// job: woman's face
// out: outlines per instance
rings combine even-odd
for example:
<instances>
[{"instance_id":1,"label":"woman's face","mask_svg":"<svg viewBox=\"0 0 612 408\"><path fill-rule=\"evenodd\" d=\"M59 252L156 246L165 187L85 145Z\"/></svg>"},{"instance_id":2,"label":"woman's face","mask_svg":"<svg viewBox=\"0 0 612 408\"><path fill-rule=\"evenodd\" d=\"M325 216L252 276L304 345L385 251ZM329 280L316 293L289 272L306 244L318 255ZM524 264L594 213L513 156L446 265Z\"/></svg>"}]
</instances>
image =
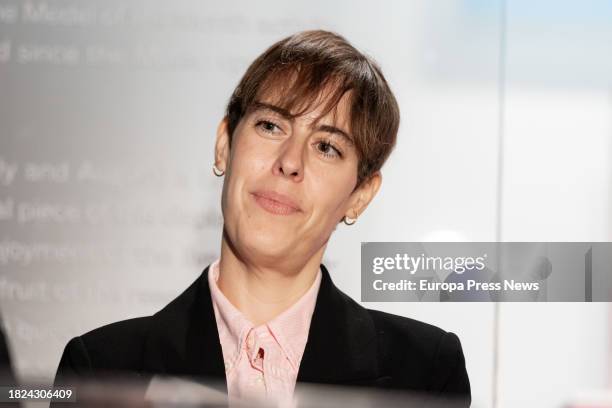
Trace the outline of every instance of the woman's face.
<instances>
[{"instance_id":1,"label":"woman's face","mask_svg":"<svg viewBox=\"0 0 612 408\"><path fill-rule=\"evenodd\" d=\"M319 106L301 116L293 118L285 111L276 105L272 97L262 97L251 111L242 118L235 130L230 148L225 121L219 126L216 149L217 167L226 170L222 198L222 207L226 238L239 257L246 261L270 267L300 268L314 255L322 252L331 234L344 215L355 217L363 211L377 190L380 183L380 175L376 174L372 180L353 192L357 181L358 156L350 135L348 94L344 95L334 110L319 118L323 105Z\"/></svg>"}]
</instances>

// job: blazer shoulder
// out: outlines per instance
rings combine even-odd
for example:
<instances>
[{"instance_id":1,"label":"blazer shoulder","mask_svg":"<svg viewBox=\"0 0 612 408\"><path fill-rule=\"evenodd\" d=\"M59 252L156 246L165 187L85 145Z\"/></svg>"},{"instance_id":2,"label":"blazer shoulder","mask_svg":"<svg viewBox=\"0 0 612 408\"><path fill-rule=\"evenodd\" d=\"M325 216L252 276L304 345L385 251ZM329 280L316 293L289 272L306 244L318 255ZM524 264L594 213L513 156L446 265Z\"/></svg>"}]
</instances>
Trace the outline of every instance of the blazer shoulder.
<instances>
[{"instance_id":1,"label":"blazer shoulder","mask_svg":"<svg viewBox=\"0 0 612 408\"><path fill-rule=\"evenodd\" d=\"M415 343L411 346L419 346L422 352L429 350L432 354L435 350L435 343L440 341L448 333L442 329L436 326L410 318L372 309L368 309L364 307L342 291L338 291L340 303L346 315L351 317L351 319L367 320L372 327L376 330L377 336L387 338L391 341L399 341L405 344L407 340Z\"/></svg>"},{"instance_id":2,"label":"blazer shoulder","mask_svg":"<svg viewBox=\"0 0 612 408\"><path fill-rule=\"evenodd\" d=\"M133 368L135 361L142 353L144 341L148 332L152 317L147 316L123 320L105 325L90 331L80 336L84 345L90 354L94 366L104 366L109 363L112 363L112 367L107 368ZM121 367L124 363L126 367Z\"/></svg>"},{"instance_id":3,"label":"blazer shoulder","mask_svg":"<svg viewBox=\"0 0 612 408\"><path fill-rule=\"evenodd\" d=\"M389 313L376 310L367 309L371 316L378 331L379 335L384 335L389 336L393 339L398 339L404 342L408 340L412 340L426 349L435 349L435 344L441 340L448 332L434 325L410 318Z\"/></svg>"},{"instance_id":4,"label":"blazer shoulder","mask_svg":"<svg viewBox=\"0 0 612 408\"><path fill-rule=\"evenodd\" d=\"M418 369L409 371L419 375L412 379L407 376L408 381L417 383L426 390L470 396L470 385L465 366L465 361L460 340L456 334L444 330L436 326L413 319L384 312L368 309L376 328L380 353L385 371L399 375L404 367L413 367Z\"/></svg>"},{"instance_id":5,"label":"blazer shoulder","mask_svg":"<svg viewBox=\"0 0 612 408\"><path fill-rule=\"evenodd\" d=\"M408 346L406 350L413 350L422 355L427 355L433 358L436 353L439 346L445 347L446 343L442 344L442 339L446 336L457 337L452 333L450 333L436 326L410 318L381 311L365 308L353 299L340 291L343 306L348 314L352 319L367 320L374 329L379 340L384 347L394 349L399 343Z\"/></svg>"},{"instance_id":6,"label":"blazer shoulder","mask_svg":"<svg viewBox=\"0 0 612 408\"><path fill-rule=\"evenodd\" d=\"M99 372L126 371L139 369L141 365L145 339L151 322L151 316L128 319L112 323L99 327L84 334L71 339L65 347L59 363L57 375L61 377L71 377L79 375L92 375Z\"/></svg>"},{"instance_id":7,"label":"blazer shoulder","mask_svg":"<svg viewBox=\"0 0 612 408\"><path fill-rule=\"evenodd\" d=\"M199 286L205 283L205 273L202 273L189 287L160 310L151 316L138 317L115 322L97 328L71 339L66 346L61 357L56 376L68 376L95 375L107 372L136 372L145 369L145 350L150 338L159 339L160 335L180 336L186 330L177 322L183 322L194 307L197 296Z\"/></svg>"}]
</instances>

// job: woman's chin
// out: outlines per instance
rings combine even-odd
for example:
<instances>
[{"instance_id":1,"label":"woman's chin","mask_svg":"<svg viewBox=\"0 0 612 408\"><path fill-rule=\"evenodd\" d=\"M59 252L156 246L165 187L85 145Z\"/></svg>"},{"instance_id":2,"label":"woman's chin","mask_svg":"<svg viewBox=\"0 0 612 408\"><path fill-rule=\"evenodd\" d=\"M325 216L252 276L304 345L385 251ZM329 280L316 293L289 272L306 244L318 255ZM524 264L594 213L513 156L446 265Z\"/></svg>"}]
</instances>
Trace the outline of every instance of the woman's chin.
<instances>
[{"instance_id":1,"label":"woman's chin","mask_svg":"<svg viewBox=\"0 0 612 408\"><path fill-rule=\"evenodd\" d=\"M280 248L275 250L267 248L250 248L250 254L249 259L252 264L262 267L272 268L276 268L279 270L283 270L289 259L294 257L291 252Z\"/></svg>"},{"instance_id":2,"label":"woman's chin","mask_svg":"<svg viewBox=\"0 0 612 408\"><path fill-rule=\"evenodd\" d=\"M230 236L234 245L239 252L243 251L250 257L254 257L271 260L277 259L278 260L286 259L287 256L295 256L299 250L305 243L303 239L296 239L296 237L303 236L297 223L272 219L272 220L265 216L257 216L244 217L232 225L228 226L230 231L234 231Z\"/></svg>"}]
</instances>

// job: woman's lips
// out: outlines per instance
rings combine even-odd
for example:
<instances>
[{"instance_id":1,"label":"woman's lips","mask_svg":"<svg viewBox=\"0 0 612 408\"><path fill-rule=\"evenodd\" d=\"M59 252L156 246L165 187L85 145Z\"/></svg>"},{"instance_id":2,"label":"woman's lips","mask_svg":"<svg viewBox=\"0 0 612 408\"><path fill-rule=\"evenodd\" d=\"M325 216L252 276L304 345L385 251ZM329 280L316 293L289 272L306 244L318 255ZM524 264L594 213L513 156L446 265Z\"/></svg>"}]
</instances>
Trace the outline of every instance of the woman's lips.
<instances>
[{"instance_id":1,"label":"woman's lips","mask_svg":"<svg viewBox=\"0 0 612 408\"><path fill-rule=\"evenodd\" d=\"M289 215L301 211L298 205L288 197L281 194L270 191L254 192L252 194L256 202L265 210L273 214L280 215Z\"/></svg>"}]
</instances>

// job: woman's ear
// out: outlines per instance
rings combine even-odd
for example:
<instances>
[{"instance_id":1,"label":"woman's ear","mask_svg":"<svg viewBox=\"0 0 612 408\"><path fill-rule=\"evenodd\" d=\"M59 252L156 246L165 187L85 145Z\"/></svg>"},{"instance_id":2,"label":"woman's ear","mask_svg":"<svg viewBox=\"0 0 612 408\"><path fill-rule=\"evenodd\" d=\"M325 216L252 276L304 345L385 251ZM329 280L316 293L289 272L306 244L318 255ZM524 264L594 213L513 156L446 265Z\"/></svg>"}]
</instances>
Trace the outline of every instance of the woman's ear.
<instances>
[{"instance_id":1,"label":"woman's ear","mask_svg":"<svg viewBox=\"0 0 612 408\"><path fill-rule=\"evenodd\" d=\"M230 148L230 138L228 126L228 121L226 116L220 122L218 126L217 131L215 147L215 164L219 170L226 171L229 158Z\"/></svg>"},{"instance_id":2,"label":"woman's ear","mask_svg":"<svg viewBox=\"0 0 612 408\"><path fill-rule=\"evenodd\" d=\"M355 219L359 217L365 210L379 190L382 182L382 175L380 171L377 171L363 182L351 195L349 208L346 214L348 216Z\"/></svg>"}]
</instances>

